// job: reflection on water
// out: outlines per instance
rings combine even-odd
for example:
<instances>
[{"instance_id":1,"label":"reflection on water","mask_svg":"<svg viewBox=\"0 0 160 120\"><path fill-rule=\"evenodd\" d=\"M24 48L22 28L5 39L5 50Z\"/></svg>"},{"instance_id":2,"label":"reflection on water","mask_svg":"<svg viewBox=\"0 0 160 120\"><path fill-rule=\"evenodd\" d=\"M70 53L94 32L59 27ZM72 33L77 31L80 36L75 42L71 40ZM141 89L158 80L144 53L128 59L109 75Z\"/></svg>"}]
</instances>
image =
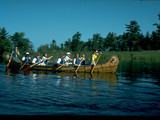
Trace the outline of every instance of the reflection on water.
<instances>
[{"instance_id":1,"label":"reflection on water","mask_svg":"<svg viewBox=\"0 0 160 120\"><path fill-rule=\"evenodd\" d=\"M9 69L8 68L6 72L7 74L8 75L13 76L13 79L17 76L19 75L30 76L31 79L33 80L48 79L46 78L50 75L56 75L57 83L56 81L57 86L69 86L74 85L71 87L83 87L82 82L80 81L88 80L92 80L91 84L90 82L90 87L94 88L98 88L98 87L96 84L97 81L102 81L100 82L104 81L110 86L114 86L118 83L118 79L116 74L114 73L91 73L93 74L87 73L74 73L60 72L54 73L47 71L17 71ZM103 87L101 86L99 86L99 87ZM68 82L69 81L71 82Z\"/></svg>"}]
</instances>

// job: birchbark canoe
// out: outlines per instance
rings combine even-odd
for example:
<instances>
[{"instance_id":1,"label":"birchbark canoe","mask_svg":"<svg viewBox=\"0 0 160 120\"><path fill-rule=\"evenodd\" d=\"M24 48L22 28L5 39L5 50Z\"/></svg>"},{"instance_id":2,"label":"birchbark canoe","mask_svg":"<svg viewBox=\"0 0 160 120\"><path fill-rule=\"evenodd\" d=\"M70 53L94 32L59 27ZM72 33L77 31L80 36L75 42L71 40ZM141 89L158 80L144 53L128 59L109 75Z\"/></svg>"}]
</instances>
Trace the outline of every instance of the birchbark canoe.
<instances>
[{"instance_id":1,"label":"birchbark canoe","mask_svg":"<svg viewBox=\"0 0 160 120\"><path fill-rule=\"evenodd\" d=\"M109 72L110 73L115 73L117 69L119 64L119 60L117 56L116 55L112 55L114 56L111 56L108 62L101 64L97 64L95 67L93 72L96 73L101 73L101 72L105 73ZM30 70L40 70L45 71L60 72L76 72L74 71L78 68L75 66L64 66L59 69L58 68L57 70L58 66L57 64L52 64L54 65L45 65L47 66L36 65L29 69ZM93 68L93 66L89 65L82 65L84 66L80 66L77 72L82 72L87 73L91 72L91 71ZM20 66L22 66L18 63L20 62L16 63L16 67L12 62L12 65L9 67L12 69L20 69ZM29 66L31 65L25 65L23 68L23 69L28 67Z\"/></svg>"}]
</instances>

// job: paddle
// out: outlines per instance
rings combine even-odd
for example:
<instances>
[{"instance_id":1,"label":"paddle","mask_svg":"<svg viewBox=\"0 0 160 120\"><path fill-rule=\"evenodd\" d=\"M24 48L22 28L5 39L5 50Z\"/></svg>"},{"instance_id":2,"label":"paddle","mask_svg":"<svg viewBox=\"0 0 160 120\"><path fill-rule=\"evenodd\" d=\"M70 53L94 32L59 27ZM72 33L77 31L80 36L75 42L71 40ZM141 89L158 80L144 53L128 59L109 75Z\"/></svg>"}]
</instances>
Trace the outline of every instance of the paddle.
<instances>
[{"instance_id":1,"label":"paddle","mask_svg":"<svg viewBox=\"0 0 160 120\"><path fill-rule=\"evenodd\" d=\"M83 60L83 57L79 64L76 70L74 71L77 72Z\"/></svg>"},{"instance_id":2,"label":"paddle","mask_svg":"<svg viewBox=\"0 0 160 120\"><path fill-rule=\"evenodd\" d=\"M6 68L7 70L12 60L13 57L12 54L9 60L9 62L6 66Z\"/></svg>"},{"instance_id":3,"label":"paddle","mask_svg":"<svg viewBox=\"0 0 160 120\"><path fill-rule=\"evenodd\" d=\"M40 63L44 61L45 60L41 60L40 62L34 64L29 66L30 67L28 67L23 70L27 70ZM48 60L54 56L50 56L52 57L47 58L47 60Z\"/></svg>"},{"instance_id":4,"label":"paddle","mask_svg":"<svg viewBox=\"0 0 160 120\"><path fill-rule=\"evenodd\" d=\"M70 62L71 61L67 61L64 65L62 65L55 69L57 70L64 66L66 64Z\"/></svg>"},{"instance_id":5,"label":"paddle","mask_svg":"<svg viewBox=\"0 0 160 120\"><path fill-rule=\"evenodd\" d=\"M28 60L21 66L20 70L21 69L22 69L27 62Z\"/></svg>"},{"instance_id":6,"label":"paddle","mask_svg":"<svg viewBox=\"0 0 160 120\"><path fill-rule=\"evenodd\" d=\"M102 53L101 51L100 54L96 62L96 63L93 68L91 72L92 74L94 70L94 69L97 64Z\"/></svg>"}]
</instances>

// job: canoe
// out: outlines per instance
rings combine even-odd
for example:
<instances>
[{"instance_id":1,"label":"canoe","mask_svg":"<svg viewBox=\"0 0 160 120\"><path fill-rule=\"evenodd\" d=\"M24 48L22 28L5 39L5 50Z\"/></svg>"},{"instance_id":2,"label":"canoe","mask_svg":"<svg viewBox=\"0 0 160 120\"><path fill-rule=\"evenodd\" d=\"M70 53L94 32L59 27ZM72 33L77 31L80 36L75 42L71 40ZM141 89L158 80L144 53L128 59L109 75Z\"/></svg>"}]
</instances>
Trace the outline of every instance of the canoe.
<instances>
[{"instance_id":1,"label":"canoe","mask_svg":"<svg viewBox=\"0 0 160 120\"><path fill-rule=\"evenodd\" d=\"M13 57L10 64L9 68L11 69L15 69L15 70L20 68L21 66L21 62L19 58Z\"/></svg>"},{"instance_id":2,"label":"canoe","mask_svg":"<svg viewBox=\"0 0 160 120\"><path fill-rule=\"evenodd\" d=\"M102 72L107 73L105 72L115 73L117 69L119 64L119 60L117 56L113 55L114 56L111 56L108 62L101 64L97 64L95 67L93 72L97 73ZM45 65L47 66L36 65L29 69L30 70L40 70L45 71L60 72L76 72L74 71L78 68L75 66L64 66L59 69L58 68L57 70L58 66L57 64L52 64L54 65ZM93 66L89 65L82 65L84 66L80 66L77 72L83 72L87 73L91 72L91 71L93 68ZM15 64L18 66L14 66L15 62L14 60L14 64L12 63L13 64L9 67L12 69L17 69L17 68L19 69L21 65L20 66L19 62ZM31 65L25 65L23 68L23 69L28 67L29 66Z\"/></svg>"},{"instance_id":3,"label":"canoe","mask_svg":"<svg viewBox=\"0 0 160 120\"><path fill-rule=\"evenodd\" d=\"M97 64L94 69L94 72L102 72L107 73L105 72L115 73L117 69L119 64L119 60L117 56L113 55L114 56L111 56L108 62L101 64ZM56 66L55 68L54 66L53 71L58 72L76 72L74 71L78 68L74 66L64 66L59 69L58 70ZM89 72L87 73L91 72L92 68L93 70L93 66L89 65L83 65L85 66L80 66L77 72L87 72L85 73Z\"/></svg>"}]
</instances>

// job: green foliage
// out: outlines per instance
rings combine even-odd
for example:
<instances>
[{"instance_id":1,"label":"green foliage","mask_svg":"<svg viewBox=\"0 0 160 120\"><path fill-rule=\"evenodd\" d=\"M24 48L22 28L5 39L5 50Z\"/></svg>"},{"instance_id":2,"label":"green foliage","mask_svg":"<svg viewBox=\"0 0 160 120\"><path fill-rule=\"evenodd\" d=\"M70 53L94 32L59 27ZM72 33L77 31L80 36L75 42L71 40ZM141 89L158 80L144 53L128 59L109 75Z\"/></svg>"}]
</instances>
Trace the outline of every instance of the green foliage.
<instances>
[{"instance_id":1,"label":"green foliage","mask_svg":"<svg viewBox=\"0 0 160 120\"><path fill-rule=\"evenodd\" d=\"M77 51L81 50L82 46L82 44L83 44L81 40L81 36L82 34L78 32L74 35L73 35L71 43L71 51L74 51L72 52Z\"/></svg>"},{"instance_id":2,"label":"green foliage","mask_svg":"<svg viewBox=\"0 0 160 120\"><path fill-rule=\"evenodd\" d=\"M126 32L127 37L127 46L129 47L129 51L137 51L139 47L140 41L141 32L140 34L141 29L140 31L140 27L137 22L138 21L133 20L135 21L131 21L130 24L131 25L128 25L126 24L127 31L126 29L127 33Z\"/></svg>"},{"instance_id":3,"label":"green foliage","mask_svg":"<svg viewBox=\"0 0 160 120\"><path fill-rule=\"evenodd\" d=\"M12 50L13 46L13 45L10 39L9 40L9 35L5 28L3 26L2 30L0 27L0 59L2 59L3 53L6 52L10 52Z\"/></svg>"},{"instance_id":4,"label":"green foliage","mask_svg":"<svg viewBox=\"0 0 160 120\"><path fill-rule=\"evenodd\" d=\"M21 33L15 32L17 33L13 34L14 35L10 37L10 38L16 48L17 46L20 52L21 50L22 55L23 54L27 52L33 52L33 47L32 42L30 42L28 38L24 38L25 34L23 32Z\"/></svg>"},{"instance_id":5,"label":"green foliage","mask_svg":"<svg viewBox=\"0 0 160 120\"><path fill-rule=\"evenodd\" d=\"M112 32L111 33L110 31L105 39L105 45L104 43L105 49L112 51L116 51L116 50L118 46L117 47L118 44L116 43L118 43L116 34Z\"/></svg>"}]
</instances>

